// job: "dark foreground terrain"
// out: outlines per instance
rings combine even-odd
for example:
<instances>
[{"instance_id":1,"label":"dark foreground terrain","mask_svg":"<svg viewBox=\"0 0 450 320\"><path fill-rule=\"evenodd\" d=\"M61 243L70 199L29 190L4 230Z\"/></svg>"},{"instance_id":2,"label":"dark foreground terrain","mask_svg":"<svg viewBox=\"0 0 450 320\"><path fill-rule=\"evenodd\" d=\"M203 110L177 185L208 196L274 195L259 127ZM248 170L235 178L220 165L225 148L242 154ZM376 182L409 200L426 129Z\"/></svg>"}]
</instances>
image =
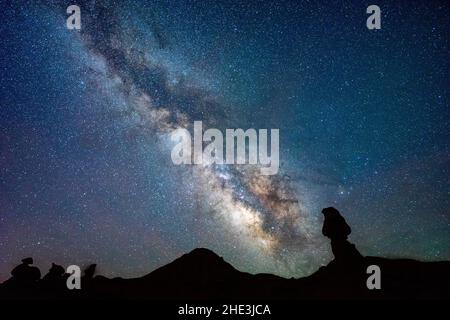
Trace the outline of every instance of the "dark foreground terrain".
<instances>
[{"instance_id":1,"label":"dark foreground terrain","mask_svg":"<svg viewBox=\"0 0 450 320\"><path fill-rule=\"evenodd\" d=\"M41 278L39 269L32 266L32 258L27 258L12 271L12 277L0 285L0 299L142 299L165 301L185 301L262 300L269 301L332 299L359 299L366 300L389 299L450 299L450 262L423 262L406 259L389 259L377 257L363 257L347 239L351 230L337 210L330 208L323 210L325 217L323 234L331 239L331 245L335 259L310 276L297 279L288 279L269 274L251 274L239 271L210 250L202 248L195 249L170 263L140 278L128 279L117 278L111 279L99 275L95 277L95 264L84 270L80 290L68 290L66 286L67 275L63 267L53 264L48 274ZM381 289L368 289L366 282L370 275L366 272L369 265L379 266L381 273Z\"/></svg>"},{"instance_id":2,"label":"dark foreground terrain","mask_svg":"<svg viewBox=\"0 0 450 320\"><path fill-rule=\"evenodd\" d=\"M55 298L68 299L76 298L85 299L106 299L110 298L131 299L194 300L247 299L268 299L272 300L297 299L400 299L410 298L415 299L450 298L450 262L421 262L413 260L395 260L366 256L360 266L339 266L333 261L307 278L287 279L269 274L260 274L254 275L238 271L211 250L199 248L140 278L130 279L115 278L111 279L101 276L97 276L90 278L82 277L82 290L69 290L65 288L65 277L54 281L42 279L30 286L16 285L11 279L0 285L0 299L51 299ZM381 290L368 290L365 282L369 276L366 272L366 266L375 264L381 268Z\"/></svg>"}]
</instances>

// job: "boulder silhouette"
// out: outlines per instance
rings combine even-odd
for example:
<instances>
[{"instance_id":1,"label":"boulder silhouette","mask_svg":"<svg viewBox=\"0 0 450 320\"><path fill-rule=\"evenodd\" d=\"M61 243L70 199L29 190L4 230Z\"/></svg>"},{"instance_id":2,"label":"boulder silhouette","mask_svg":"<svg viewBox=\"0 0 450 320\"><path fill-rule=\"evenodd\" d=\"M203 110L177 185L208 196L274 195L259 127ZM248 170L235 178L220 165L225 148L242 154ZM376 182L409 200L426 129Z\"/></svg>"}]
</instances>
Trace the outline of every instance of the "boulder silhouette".
<instances>
[{"instance_id":1,"label":"boulder silhouette","mask_svg":"<svg viewBox=\"0 0 450 320\"><path fill-rule=\"evenodd\" d=\"M61 266L54 263L52 263L51 267L48 273L44 276L40 282L40 286L44 289L48 291L62 291L66 289L66 281L69 275L65 273L65 269Z\"/></svg>"},{"instance_id":2,"label":"boulder silhouette","mask_svg":"<svg viewBox=\"0 0 450 320\"><path fill-rule=\"evenodd\" d=\"M322 212L324 216L324 221L323 225L322 230L323 235L333 240L346 240L348 236L351 232L351 229L337 209L333 207L323 208Z\"/></svg>"},{"instance_id":3,"label":"boulder silhouette","mask_svg":"<svg viewBox=\"0 0 450 320\"><path fill-rule=\"evenodd\" d=\"M29 265L33 264L33 259L30 257L22 259L22 264L15 267L11 272L12 277L10 282L11 286L28 288L33 287L36 285L41 276L40 270L36 267Z\"/></svg>"}]
</instances>

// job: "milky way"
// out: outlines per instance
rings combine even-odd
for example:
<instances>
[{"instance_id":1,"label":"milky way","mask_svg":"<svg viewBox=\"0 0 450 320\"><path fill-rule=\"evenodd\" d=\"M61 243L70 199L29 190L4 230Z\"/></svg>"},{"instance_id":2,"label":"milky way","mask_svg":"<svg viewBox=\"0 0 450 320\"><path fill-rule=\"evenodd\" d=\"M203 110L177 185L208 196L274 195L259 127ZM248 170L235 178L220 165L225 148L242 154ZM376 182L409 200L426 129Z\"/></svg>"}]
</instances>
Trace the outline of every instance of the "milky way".
<instances>
[{"instance_id":1,"label":"milky way","mask_svg":"<svg viewBox=\"0 0 450 320\"><path fill-rule=\"evenodd\" d=\"M176 68L185 68L181 65L171 70L170 52L165 51L156 32L147 24L135 19L131 22L127 21L127 16L116 14L116 10L105 7L96 7L90 12L95 12L92 20L86 19L86 27L80 35L89 53L102 62L98 70L92 70L92 76L97 86L110 88L105 93L110 95L111 102L118 96L124 103L124 119L132 129L137 128L144 134L153 135L167 141L169 133L178 128L190 129L194 120L201 120L210 125L221 125L225 123L233 129L233 122L224 118L226 108L209 95L207 88L192 82L189 76L185 76ZM187 187L193 188L195 197L200 200L202 207L200 211L211 218L233 236L244 242L249 251L263 254L266 259L272 256L279 260L289 259L291 255L282 253L289 248L298 254L307 248L313 237L311 222L302 204L302 200L283 177L261 176L258 168L243 165L236 168L229 168L225 165L192 168L184 167L187 172L182 179L192 181ZM169 154L171 146L166 144L161 146L161 152ZM137 115L133 122L129 120Z\"/></svg>"},{"instance_id":2,"label":"milky way","mask_svg":"<svg viewBox=\"0 0 450 320\"><path fill-rule=\"evenodd\" d=\"M7 278L10 268L25 256L32 256L44 271L52 261L63 265L97 263L100 272L108 276L140 276L197 247L209 247L243 272L269 272L288 277L307 275L331 259L329 244L321 234L321 207L337 206L353 228L351 238L363 254L436 260L449 259L448 233L450 226L448 190L449 42L448 4L434 5L424 1L380 5L383 13L382 30L370 31L365 27L366 7L355 3L337 4L284 1L80 1L82 30L66 30L66 7L57 0L30 5L8 4L2 12L2 23L0 137L0 280ZM173 165L170 155L174 144L169 134L178 127L192 131L193 121L202 121L205 128L280 129L280 171L274 176L261 175L257 165Z\"/></svg>"}]
</instances>

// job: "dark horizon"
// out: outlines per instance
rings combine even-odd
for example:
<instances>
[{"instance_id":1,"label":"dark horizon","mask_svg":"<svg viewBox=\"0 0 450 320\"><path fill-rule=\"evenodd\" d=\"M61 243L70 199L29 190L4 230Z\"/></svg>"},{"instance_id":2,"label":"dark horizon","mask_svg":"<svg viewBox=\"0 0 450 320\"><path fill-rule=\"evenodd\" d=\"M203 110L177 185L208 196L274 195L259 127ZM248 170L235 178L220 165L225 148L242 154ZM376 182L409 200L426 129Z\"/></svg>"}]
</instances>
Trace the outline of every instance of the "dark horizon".
<instances>
[{"instance_id":1,"label":"dark horizon","mask_svg":"<svg viewBox=\"0 0 450 320\"><path fill-rule=\"evenodd\" d=\"M179 257L173 261L141 277L130 279L117 278L111 279L98 274L96 264L89 265L82 273L78 265L66 269L54 263L46 275L42 275L31 257L25 258L11 272L12 277L0 285L0 300L18 301L23 300L83 300L134 299L156 301L170 301L176 305L176 301L251 301L255 304L255 299L268 302L326 299L375 300L408 299L450 299L450 289L447 285L450 281L450 261L428 263L405 259L391 259L364 256L348 238L352 230L338 210L332 207L323 208L324 219L322 234L329 239L334 259L308 277L288 279L265 273L254 275L239 271L216 253L206 248L197 248Z\"/></svg>"}]
</instances>

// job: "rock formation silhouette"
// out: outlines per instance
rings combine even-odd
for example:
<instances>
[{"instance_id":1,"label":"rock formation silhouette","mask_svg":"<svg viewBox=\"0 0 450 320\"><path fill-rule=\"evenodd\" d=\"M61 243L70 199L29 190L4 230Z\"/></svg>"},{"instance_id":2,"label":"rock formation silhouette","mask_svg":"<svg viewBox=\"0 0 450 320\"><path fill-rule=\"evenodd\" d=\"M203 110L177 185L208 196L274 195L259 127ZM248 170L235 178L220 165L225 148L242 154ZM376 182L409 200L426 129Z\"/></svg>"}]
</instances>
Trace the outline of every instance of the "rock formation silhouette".
<instances>
[{"instance_id":1,"label":"rock formation silhouette","mask_svg":"<svg viewBox=\"0 0 450 320\"><path fill-rule=\"evenodd\" d=\"M12 277L10 280L10 285L20 288L31 288L35 287L37 283L41 276L40 270L37 267L31 266L33 263L33 259L30 257L22 259L22 264L15 267L11 272Z\"/></svg>"},{"instance_id":2,"label":"rock formation silhouette","mask_svg":"<svg viewBox=\"0 0 450 320\"><path fill-rule=\"evenodd\" d=\"M351 229L339 212L338 210L332 207L329 207L322 210L324 217L324 222L322 230L323 235L331 239L331 247L336 263L343 264L349 267L360 265L363 257L356 248L354 244L350 243L347 239L351 233Z\"/></svg>"},{"instance_id":3,"label":"rock formation silhouette","mask_svg":"<svg viewBox=\"0 0 450 320\"><path fill-rule=\"evenodd\" d=\"M52 263L51 267L48 273L44 276L40 282L41 288L47 291L60 292L66 290L66 283L68 276L65 271L63 267L54 263Z\"/></svg>"},{"instance_id":4,"label":"rock formation silhouette","mask_svg":"<svg viewBox=\"0 0 450 320\"><path fill-rule=\"evenodd\" d=\"M84 271L84 279L87 280L91 280L94 276L97 264L90 264Z\"/></svg>"},{"instance_id":5,"label":"rock formation silhouette","mask_svg":"<svg viewBox=\"0 0 450 320\"><path fill-rule=\"evenodd\" d=\"M82 287L86 289L86 290L90 290L92 288L94 280L94 273L95 275L97 265L95 264L91 264L85 269L82 278L81 276L81 281Z\"/></svg>"},{"instance_id":6,"label":"rock formation silhouette","mask_svg":"<svg viewBox=\"0 0 450 320\"><path fill-rule=\"evenodd\" d=\"M334 259L311 275L303 278L295 279L288 279L269 274L251 274L239 271L211 250L203 248L197 248L166 265L140 278L127 279L117 278L110 279L100 275L95 276L96 264L87 267L81 279L82 288L78 290L69 290L66 286L67 275L63 267L53 264L47 274L40 280L40 270L32 265L32 258L24 258L21 264L13 269L11 278L0 285L0 300L43 299L138 299L178 301L193 300L235 300L261 299L265 300L336 299L411 299L450 298L450 262L424 262L408 259L390 259L378 257L363 256L348 239L351 229L337 209L329 207L322 210L324 217L322 233L331 240L331 247ZM382 286L381 290L370 290L366 285L367 275L366 270L369 265L377 265L381 270Z\"/></svg>"}]
</instances>

